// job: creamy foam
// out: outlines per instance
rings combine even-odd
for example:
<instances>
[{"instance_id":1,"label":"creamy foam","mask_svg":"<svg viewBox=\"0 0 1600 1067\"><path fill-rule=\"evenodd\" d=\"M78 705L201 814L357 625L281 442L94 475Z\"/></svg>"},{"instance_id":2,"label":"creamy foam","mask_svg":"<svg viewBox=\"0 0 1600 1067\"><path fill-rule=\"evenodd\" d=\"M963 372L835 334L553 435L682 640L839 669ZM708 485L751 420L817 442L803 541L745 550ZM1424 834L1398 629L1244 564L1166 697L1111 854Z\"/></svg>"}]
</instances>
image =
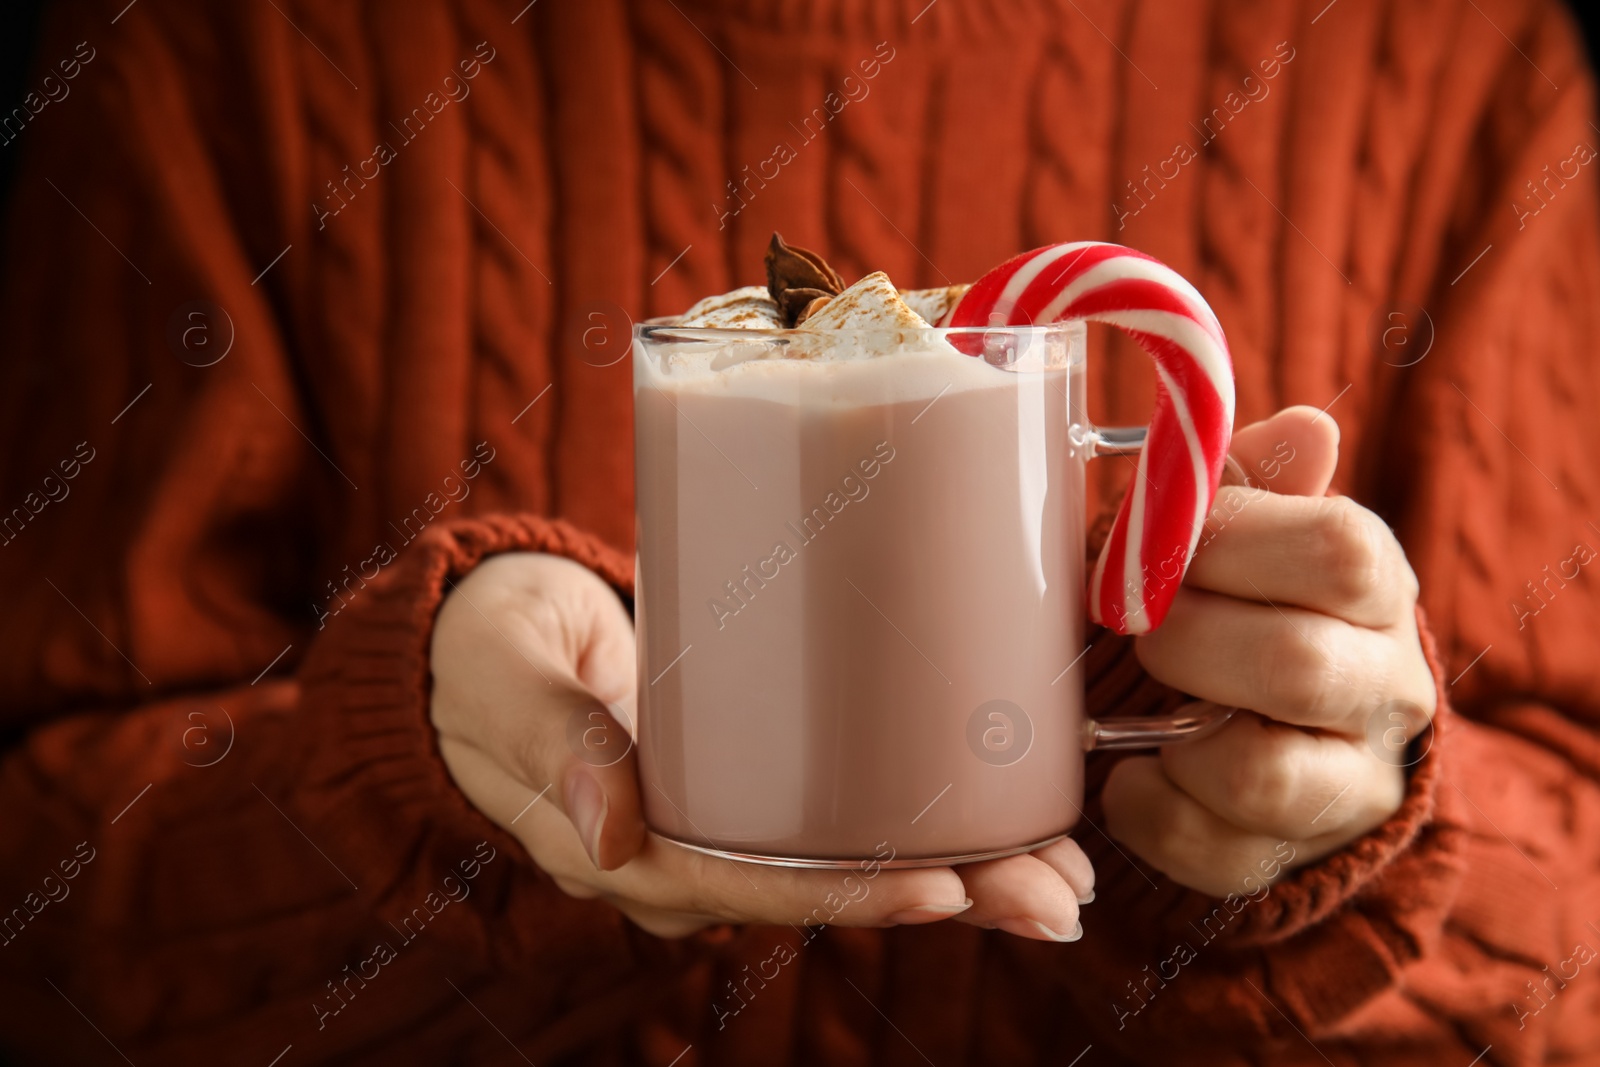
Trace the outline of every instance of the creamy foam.
<instances>
[{"instance_id":1,"label":"creamy foam","mask_svg":"<svg viewBox=\"0 0 1600 1067\"><path fill-rule=\"evenodd\" d=\"M959 299L971 288L970 284L958 284L935 289L899 290L899 296L914 311L931 324L939 324Z\"/></svg>"},{"instance_id":2,"label":"creamy foam","mask_svg":"<svg viewBox=\"0 0 1600 1067\"><path fill-rule=\"evenodd\" d=\"M679 325L687 327L730 329L775 329L781 326L778 310L766 287L741 287L726 293L704 298L688 309L680 319Z\"/></svg>"},{"instance_id":3,"label":"creamy foam","mask_svg":"<svg viewBox=\"0 0 1600 1067\"><path fill-rule=\"evenodd\" d=\"M1015 375L959 352L942 341L916 340L917 347L874 354L869 346L852 346L853 334L832 335L836 350L825 360L783 357L778 346L685 345L668 357L665 370L652 358L641 354L637 387L684 393L763 399L782 404L842 404L891 403L931 397L941 392L1000 387L1015 381ZM765 353L769 358L736 358L753 351Z\"/></svg>"},{"instance_id":4,"label":"creamy foam","mask_svg":"<svg viewBox=\"0 0 1600 1067\"><path fill-rule=\"evenodd\" d=\"M816 297L815 304L819 309L786 334L786 351L808 358L859 358L891 354L905 347L904 334L929 331L931 323L915 310L883 272L873 272L833 296ZM781 328L784 321L777 304L766 287L749 286L701 299L675 322L678 327L695 328L768 331ZM931 291L915 294L920 303L929 304ZM853 355L841 353L841 339L846 338ZM929 347L940 347L935 339Z\"/></svg>"}]
</instances>

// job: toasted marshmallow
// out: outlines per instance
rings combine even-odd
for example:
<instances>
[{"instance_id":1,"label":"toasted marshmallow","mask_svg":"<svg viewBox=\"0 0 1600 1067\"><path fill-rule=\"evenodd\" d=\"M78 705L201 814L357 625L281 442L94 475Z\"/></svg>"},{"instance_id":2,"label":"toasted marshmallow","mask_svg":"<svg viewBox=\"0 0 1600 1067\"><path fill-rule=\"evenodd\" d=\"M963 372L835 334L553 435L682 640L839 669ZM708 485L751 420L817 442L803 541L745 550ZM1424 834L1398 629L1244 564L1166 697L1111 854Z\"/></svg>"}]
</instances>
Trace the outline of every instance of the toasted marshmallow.
<instances>
[{"instance_id":1,"label":"toasted marshmallow","mask_svg":"<svg viewBox=\"0 0 1600 1067\"><path fill-rule=\"evenodd\" d=\"M933 333L929 322L907 304L885 274L878 272L868 275L822 305L791 332L793 339L789 350L794 357L804 359L857 360L913 351L954 355L956 351Z\"/></svg>"},{"instance_id":2,"label":"toasted marshmallow","mask_svg":"<svg viewBox=\"0 0 1600 1067\"><path fill-rule=\"evenodd\" d=\"M929 322L907 305L884 272L875 272L864 277L831 299L798 328L810 331L838 329L927 330Z\"/></svg>"},{"instance_id":3,"label":"toasted marshmallow","mask_svg":"<svg viewBox=\"0 0 1600 1067\"><path fill-rule=\"evenodd\" d=\"M931 323L904 299L885 273L875 271L835 296L816 300L807 310L812 313L789 332L787 342L757 356L740 343L737 360L729 360L721 342L713 349L678 352L672 357L675 366L704 363L714 370L720 363L769 358L852 360L877 357L906 351L953 352L943 341L927 336ZM750 286L700 300L675 323L684 328L782 330L780 312L766 287ZM952 304L965 287L909 293L926 306L941 313L940 304Z\"/></svg>"},{"instance_id":4,"label":"toasted marshmallow","mask_svg":"<svg viewBox=\"0 0 1600 1067\"><path fill-rule=\"evenodd\" d=\"M777 306L765 286L748 286L703 299L687 310L676 325L686 328L779 329L781 325Z\"/></svg>"},{"instance_id":5,"label":"toasted marshmallow","mask_svg":"<svg viewBox=\"0 0 1600 1067\"><path fill-rule=\"evenodd\" d=\"M970 288L969 283L938 288L899 291L900 298L914 311L932 325L938 326L954 305Z\"/></svg>"}]
</instances>

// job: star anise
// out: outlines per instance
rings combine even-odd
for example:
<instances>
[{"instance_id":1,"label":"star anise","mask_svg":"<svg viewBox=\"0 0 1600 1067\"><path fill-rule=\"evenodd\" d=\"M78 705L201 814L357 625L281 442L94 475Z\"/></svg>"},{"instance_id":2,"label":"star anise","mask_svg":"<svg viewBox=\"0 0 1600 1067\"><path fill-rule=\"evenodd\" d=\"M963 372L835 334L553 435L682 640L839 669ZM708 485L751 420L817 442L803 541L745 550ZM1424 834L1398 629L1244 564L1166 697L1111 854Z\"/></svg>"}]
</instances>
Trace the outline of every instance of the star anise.
<instances>
[{"instance_id":1,"label":"star anise","mask_svg":"<svg viewBox=\"0 0 1600 1067\"><path fill-rule=\"evenodd\" d=\"M787 244L778 233L774 232L765 257L769 293L777 305L784 327L791 328L804 318L807 310L816 300L838 295L846 286L841 276L818 254L810 250Z\"/></svg>"}]
</instances>

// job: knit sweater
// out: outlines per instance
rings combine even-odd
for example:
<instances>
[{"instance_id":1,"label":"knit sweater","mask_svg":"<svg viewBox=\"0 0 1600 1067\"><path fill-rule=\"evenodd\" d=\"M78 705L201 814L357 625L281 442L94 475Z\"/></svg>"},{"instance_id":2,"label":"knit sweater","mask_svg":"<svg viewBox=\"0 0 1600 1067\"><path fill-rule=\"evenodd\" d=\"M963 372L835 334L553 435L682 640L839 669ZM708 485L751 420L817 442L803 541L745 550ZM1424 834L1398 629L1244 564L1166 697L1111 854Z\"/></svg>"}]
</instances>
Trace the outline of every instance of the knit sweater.
<instances>
[{"instance_id":1,"label":"knit sweater","mask_svg":"<svg viewBox=\"0 0 1600 1067\"><path fill-rule=\"evenodd\" d=\"M1587 565L1600 547L1599 248L1592 78L1556 0L1155 3L1130 0L582 0L369 0L363 3L64 0L51 15L34 80L46 96L4 150L22 152L0 298L11 356L0 365L0 1018L0 1049L22 1063L327 1063L1218 1064L1581 1063L1600 1051L1600 593ZM1336 486L1393 525L1418 575L1440 711L1392 820L1240 907L1173 884L1108 838L1092 798L1076 834L1098 871L1079 944L1029 942L951 922L891 930L720 928L674 942L646 936L604 901L570 899L452 786L428 726L430 626L449 583L492 553L542 550L578 559L630 597L633 536L630 375L621 328L760 277L760 250L772 230L823 252L850 279L880 268L908 287L966 280L1018 250L1063 239L1114 239L1164 258L1208 296L1233 344L1241 425L1294 402L1326 407L1343 429ZM1147 360L1120 340L1093 333L1089 410L1104 424L1141 421L1155 389ZM1136 712L1182 699L1143 676L1126 640L1099 633L1087 662L1091 711ZM1115 461L1092 467L1090 515L1103 517L1130 473ZM760 986L745 981L777 954L794 957ZM1108 764L1091 756L1091 799Z\"/></svg>"}]
</instances>

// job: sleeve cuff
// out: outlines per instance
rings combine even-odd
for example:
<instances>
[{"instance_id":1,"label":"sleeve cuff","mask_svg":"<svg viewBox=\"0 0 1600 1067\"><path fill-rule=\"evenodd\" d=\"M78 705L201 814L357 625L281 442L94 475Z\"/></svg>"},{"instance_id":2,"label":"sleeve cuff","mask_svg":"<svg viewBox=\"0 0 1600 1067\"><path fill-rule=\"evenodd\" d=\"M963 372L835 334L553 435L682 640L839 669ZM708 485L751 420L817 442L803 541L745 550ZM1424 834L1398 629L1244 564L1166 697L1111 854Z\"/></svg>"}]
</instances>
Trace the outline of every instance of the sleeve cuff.
<instances>
[{"instance_id":1,"label":"sleeve cuff","mask_svg":"<svg viewBox=\"0 0 1600 1067\"><path fill-rule=\"evenodd\" d=\"M303 677L307 699L330 719L317 749L333 756L347 778L351 763L359 767L367 789L375 789L399 814L419 818L436 812L441 793L468 807L455 789L438 754L427 715L430 684L428 661L434 619L451 585L489 556L510 552L537 552L563 556L585 565L605 579L632 609L633 563L611 547L563 522L525 514L455 522L425 533L385 573L356 592L348 608L327 620L316 652L308 659Z\"/></svg>"},{"instance_id":2,"label":"sleeve cuff","mask_svg":"<svg viewBox=\"0 0 1600 1067\"><path fill-rule=\"evenodd\" d=\"M565 956L559 941L597 961L609 942L620 960L634 951L620 918L564 897L530 861L516 840L471 806L448 775L429 718L429 655L434 619L451 585L487 557L505 552L539 552L563 556L589 567L615 589L632 610L633 560L564 522L530 515L501 515L440 525L427 531L382 573L351 592L343 609L329 618L300 675L312 729L303 741L305 775L296 786L296 804L318 828L306 830L331 843L330 850L381 913L391 899L403 912L488 844L499 859L485 863L473 891L480 923L452 923L454 934L478 941L467 951L501 959L524 956L536 940L555 959ZM537 908L515 907L531 880L546 889Z\"/></svg>"},{"instance_id":3,"label":"sleeve cuff","mask_svg":"<svg viewBox=\"0 0 1600 1067\"><path fill-rule=\"evenodd\" d=\"M1098 871L1101 895L1122 900L1121 920L1149 932L1138 951L1106 945L1103 967L1138 972L1140 965L1179 944L1191 944L1210 961L1199 968L1215 977L1250 972L1288 1016L1310 1032L1322 1032L1398 982L1402 968L1436 948L1465 873L1466 833L1459 809L1443 786L1456 718L1447 701L1440 658L1420 607L1417 616L1422 647L1435 683L1438 705L1432 725L1417 742L1421 757L1411 768L1406 795L1396 813L1379 827L1330 856L1291 873L1254 897L1213 898L1182 886L1145 867L1091 830L1080 837ZM1091 672L1090 705L1159 715L1185 698L1167 688L1133 680L1138 668L1129 642L1109 642L1100 673ZM1237 978L1214 982L1189 979L1189 998L1168 1023L1190 1027L1231 1002ZM1262 1033L1277 1025L1277 1016L1259 1003L1263 1016L1255 1021ZM1092 767L1091 779L1102 783L1113 761ZM1091 820L1104 818L1097 801L1085 807ZM1126 694L1126 702L1100 703L1113 694Z\"/></svg>"},{"instance_id":4,"label":"sleeve cuff","mask_svg":"<svg viewBox=\"0 0 1600 1067\"><path fill-rule=\"evenodd\" d=\"M1383 824L1333 854L1298 870L1271 886L1269 894L1249 907L1230 928L1228 939L1238 945L1261 944L1289 938L1329 919L1348 905L1370 922L1397 959L1416 957L1415 938L1388 936L1383 917L1399 908L1414 913L1430 894L1423 887L1437 884L1437 873L1420 883L1409 869L1444 860L1451 850L1449 828L1437 820L1437 804L1445 770L1454 715L1448 701L1442 663L1421 605L1416 608L1419 637L1436 689L1436 711L1431 725L1412 742L1407 791L1398 810ZM1391 875L1399 875L1406 887L1403 901L1391 899Z\"/></svg>"},{"instance_id":5,"label":"sleeve cuff","mask_svg":"<svg viewBox=\"0 0 1600 1067\"><path fill-rule=\"evenodd\" d=\"M1193 936L1193 930L1219 928L1213 939L1218 949L1254 949L1262 980L1286 1015L1313 1032L1326 1030L1399 981L1402 969L1436 948L1465 871L1466 831L1448 796L1441 795L1455 717L1449 705L1436 645L1419 605L1417 617L1422 646L1436 685L1437 709L1431 726L1415 743L1422 757L1411 767L1407 791L1399 809L1387 822L1335 853L1288 875L1258 896L1217 899L1166 882L1148 903L1160 914L1154 921L1174 936Z\"/></svg>"}]
</instances>

